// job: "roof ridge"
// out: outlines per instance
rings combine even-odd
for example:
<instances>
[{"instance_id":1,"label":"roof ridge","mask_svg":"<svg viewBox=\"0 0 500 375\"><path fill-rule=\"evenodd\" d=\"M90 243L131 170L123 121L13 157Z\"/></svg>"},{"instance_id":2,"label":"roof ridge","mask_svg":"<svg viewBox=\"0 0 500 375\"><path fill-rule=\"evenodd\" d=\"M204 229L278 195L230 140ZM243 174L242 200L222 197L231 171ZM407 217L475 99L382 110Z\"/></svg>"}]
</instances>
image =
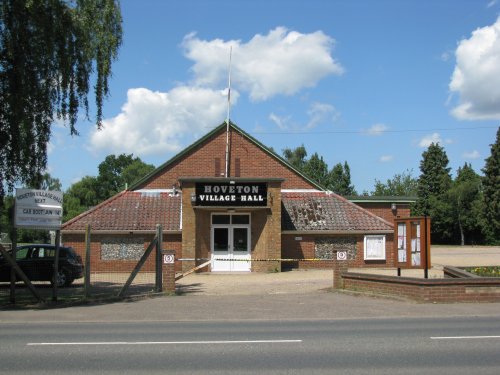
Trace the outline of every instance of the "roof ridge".
<instances>
[{"instance_id":1,"label":"roof ridge","mask_svg":"<svg viewBox=\"0 0 500 375\"><path fill-rule=\"evenodd\" d=\"M78 215L66 222L61 226L61 229L65 229L64 228L70 225L74 222L83 218L84 217L89 215L95 211L117 199L128 192L130 192L127 190L122 190L122 191L103 201L95 206L94 206Z\"/></svg>"}]
</instances>

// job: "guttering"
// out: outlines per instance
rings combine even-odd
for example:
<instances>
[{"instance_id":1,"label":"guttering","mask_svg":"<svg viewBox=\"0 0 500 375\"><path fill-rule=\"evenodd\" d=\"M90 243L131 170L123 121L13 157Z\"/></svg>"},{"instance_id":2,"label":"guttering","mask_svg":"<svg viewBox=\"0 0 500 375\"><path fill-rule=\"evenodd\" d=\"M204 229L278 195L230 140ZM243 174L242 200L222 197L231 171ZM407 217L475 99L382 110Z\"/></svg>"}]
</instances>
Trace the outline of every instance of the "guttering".
<instances>
[{"instance_id":1,"label":"guttering","mask_svg":"<svg viewBox=\"0 0 500 375\"><path fill-rule=\"evenodd\" d=\"M378 234L391 234L395 233L391 230L357 230L349 231L343 230L345 231L337 230L286 230L281 232L282 235L316 235L320 234L329 235L353 235L353 234L357 235Z\"/></svg>"},{"instance_id":2,"label":"guttering","mask_svg":"<svg viewBox=\"0 0 500 375\"><path fill-rule=\"evenodd\" d=\"M99 230L91 229L91 234L155 234L157 230L136 230L132 229L128 230ZM86 230L61 230L62 234L84 234ZM167 234L182 234L182 230L163 230L162 233Z\"/></svg>"}]
</instances>

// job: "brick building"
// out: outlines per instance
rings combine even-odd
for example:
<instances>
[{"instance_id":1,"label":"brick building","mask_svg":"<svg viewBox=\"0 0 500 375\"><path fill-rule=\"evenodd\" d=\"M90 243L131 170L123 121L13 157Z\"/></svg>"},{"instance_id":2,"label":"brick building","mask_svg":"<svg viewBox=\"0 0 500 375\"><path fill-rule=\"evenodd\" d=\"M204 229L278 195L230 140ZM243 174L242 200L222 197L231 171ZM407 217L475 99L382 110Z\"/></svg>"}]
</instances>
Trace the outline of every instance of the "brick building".
<instances>
[{"instance_id":1,"label":"brick building","mask_svg":"<svg viewBox=\"0 0 500 375\"><path fill-rule=\"evenodd\" d=\"M273 271L298 267L329 267L338 250L346 251L351 265L357 267L394 267L393 250L393 217L398 216L408 208L407 202L395 202L401 207L399 212L391 208L392 202L379 202L376 211L372 212L334 193L327 191L289 164L283 159L232 123L227 127L225 123L219 126L132 186L64 224L62 228L63 242L83 255L86 225L91 224L91 259L93 271L127 271L132 269L154 236L157 224L161 224L163 231L163 248L176 250L176 269L185 271L211 259L204 271ZM146 269L153 270L153 259L146 264Z\"/></svg>"}]
</instances>

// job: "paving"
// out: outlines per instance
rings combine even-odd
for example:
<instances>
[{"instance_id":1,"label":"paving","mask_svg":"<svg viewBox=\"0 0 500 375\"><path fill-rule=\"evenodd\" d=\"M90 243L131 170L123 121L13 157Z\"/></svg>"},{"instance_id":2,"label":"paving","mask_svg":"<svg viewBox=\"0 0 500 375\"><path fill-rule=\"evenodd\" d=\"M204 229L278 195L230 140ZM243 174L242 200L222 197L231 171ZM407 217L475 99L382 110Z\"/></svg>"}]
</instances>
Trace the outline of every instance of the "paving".
<instances>
[{"instance_id":1,"label":"paving","mask_svg":"<svg viewBox=\"0 0 500 375\"><path fill-rule=\"evenodd\" d=\"M304 270L275 273L220 274L216 273L194 274L188 276L178 283L180 294L173 296L161 296L116 302L101 302L61 308L39 309L0 309L0 323L59 322L117 322L140 321L189 321L212 320L224 321L247 320L290 320L295 319L314 320L357 319L451 316L500 316L500 303L469 304L465 303L443 304L420 304L412 301L342 292L332 290L333 270ZM433 248L433 261L437 267L452 263L457 266L474 265L500 265L500 247L482 248L443 248Z\"/></svg>"}]
</instances>

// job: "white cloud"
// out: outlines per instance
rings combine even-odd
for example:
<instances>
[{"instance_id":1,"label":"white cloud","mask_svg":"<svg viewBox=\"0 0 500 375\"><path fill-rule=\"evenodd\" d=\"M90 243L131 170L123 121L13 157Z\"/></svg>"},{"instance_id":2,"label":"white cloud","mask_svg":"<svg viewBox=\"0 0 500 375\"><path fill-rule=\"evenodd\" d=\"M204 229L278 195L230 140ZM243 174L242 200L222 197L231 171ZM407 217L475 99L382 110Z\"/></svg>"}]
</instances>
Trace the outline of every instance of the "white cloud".
<instances>
[{"instance_id":1,"label":"white cloud","mask_svg":"<svg viewBox=\"0 0 500 375\"><path fill-rule=\"evenodd\" d=\"M307 112L308 117L306 125L302 125L293 121L291 116L280 116L273 112L269 115L269 119L281 130L286 131L294 131L298 132L310 130L323 123L331 123L336 121L340 115L334 106L328 104L315 102L311 104Z\"/></svg>"},{"instance_id":2,"label":"white cloud","mask_svg":"<svg viewBox=\"0 0 500 375\"><path fill-rule=\"evenodd\" d=\"M392 155L384 155L380 157L379 161L382 162L389 162L393 160L394 156Z\"/></svg>"},{"instance_id":3,"label":"white cloud","mask_svg":"<svg viewBox=\"0 0 500 375\"><path fill-rule=\"evenodd\" d=\"M419 146L424 148L428 147L432 144L431 143L444 145L442 144L451 144L455 142L451 139L442 139L439 133L434 133L423 137L419 142Z\"/></svg>"},{"instance_id":4,"label":"white cloud","mask_svg":"<svg viewBox=\"0 0 500 375\"><path fill-rule=\"evenodd\" d=\"M180 150L197 135L206 133L208 128L223 122L227 108L227 98L223 92L207 89L182 86L165 93L161 92L154 92L145 88L128 89L127 101L122 108L121 113L115 117L104 120L102 131L95 130L91 136L89 148L94 151L103 151L117 153L133 153L140 156L145 155L159 155ZM232 101L236 102L238 96L237 92L232 92Z\"/></svg>"},{"instance_id":5,"label":"white cloud","mask_svg":"<svg viewBox=\"0 0 500 375\"><path fill-rule=\"evenodd\" d=\"M224 41L220 39L208 41L197 38L195 34L188 34L184 39L182 45L185 51L185 56L193 61L194 84L204 86L215 87L227 81L229 52L232 46L232 69L231 80L239 90L248 92L252 100L257 101L265 100L277 95L292 95L304 88L315 86L318 81L331 74L343 74L343 68L331 55L335 40L321 31L305 34L279 27L265 35L258 34L246 43L239 40Z\"/></svg>"},{"instance_id":6,"label":"white cloud","mask_svg":"<svg viewBox=\"0 0 500 375\"><path fill-rule=\"evenodd\" d=\"M316 102L312 104L307 112L308 116L309 116L309 120L306 126L307 130L315 127L319 124L323 122L333 122L337 120L340 115L338 111L335 108L335 107L329 104Z\"/></svg>"},{"instance_id":7,"label":"white cloud","mask_svg":"<svg viewBox=\"0 0 500 375\"><path fill-rule=\"evenodd\" d=\"M383 124L374 124L373 126L368 129L363 130L363 133L367 135L374 136L379 136L383 134L383 132L387 131L389 128L387 125Z\"/></svg>"},{"instance_id":8,"label":"white cloud","mask_svg":"<svg viewBox=\"0 0 500 375\"><path fill-rule=\"evenodd\" d=\"M476 150L474 150L470 152L466 152L462 155L464 159L479 159L480 157L480 153Z\"/></svg>"},{"instance_id":9,"label":"white cloud","mask_svg":"<svg viewBox=\"0 0 500 375\"><path fill-rule=\"evenodd\" d=\"M269 119L281 130L289 130L289 126L288 123L290 119L290 116L281 116L274 114L276 113L272 113L269 115Z\"/></svg>"},{"instance_id":10,"label":"white cloud","mask_svg":"<svg viewBox=\"0 0 500 375\"><path fill-rule=\"evenodd\" d=\"M469 39L463 39L459 44L455 52L456 58L456 65L449 86L450 92L459 94L459 103L451 112L457 119L468 120L500 119L500 16L493 25L480 28L474 31Z\"/></svg>"},{"instance_id":11,"label":"white cloud","mask_svg":"<svg viewBox=\"0 0 500 375\"><path fill-rule=\"evenodd\" d=\"M419 146L425 148L429 147L432 143L436 144L440 143L441 145L443 142L439 133L434 133L430 135L428 135L426 136L421 139L419 143Z\"/></svg>"},{"instance_id":12,"label":"white cloud","mask_svg":"<svg viewBox=\"0 0 500 375\"><path fill-rule=\"evenodd\" d=\"M490 8L496 5L498 1L499 0L491 0L489 3L488 1L487 8Z\"/></svg>"}]
</instances>

